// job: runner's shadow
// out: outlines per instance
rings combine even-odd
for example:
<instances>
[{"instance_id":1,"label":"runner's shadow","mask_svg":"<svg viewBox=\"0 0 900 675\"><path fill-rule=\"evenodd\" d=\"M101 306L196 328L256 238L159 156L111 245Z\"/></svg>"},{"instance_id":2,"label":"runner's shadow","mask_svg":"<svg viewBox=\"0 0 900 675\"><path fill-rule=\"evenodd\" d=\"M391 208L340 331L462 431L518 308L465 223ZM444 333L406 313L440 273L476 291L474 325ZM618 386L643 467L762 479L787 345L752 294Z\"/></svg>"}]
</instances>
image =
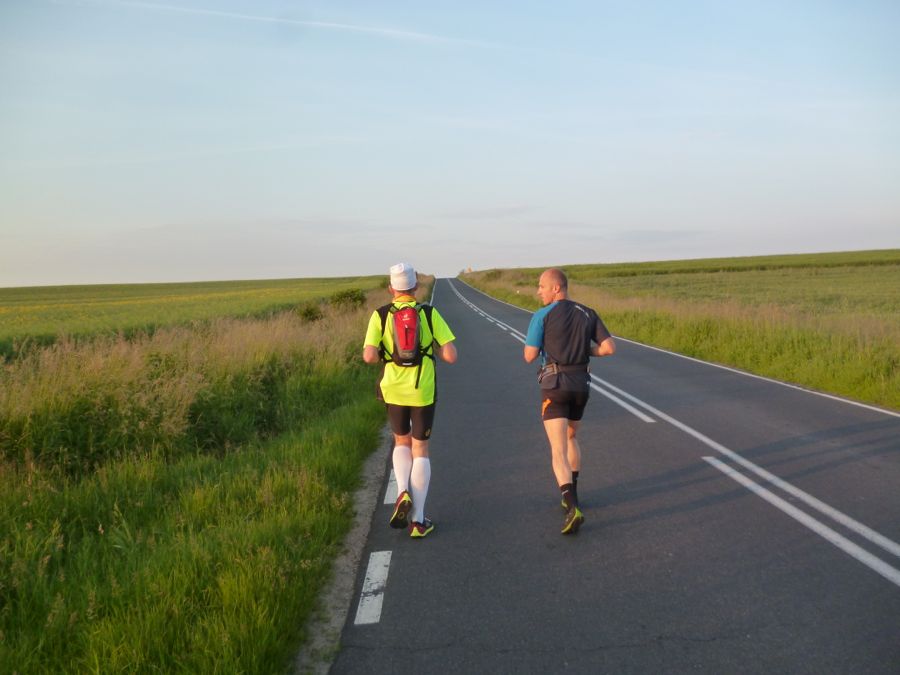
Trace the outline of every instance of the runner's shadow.
<instances>
[{"instance_id":1,"label":"runner's shadow","mask_svg":"<svg viewBox=\"0 0 900 675\"><path fill-rule=\"evenodd\" d=\"M685 488L706 483L716 478L718 474L699 476L709 467L706 463L700 462L683 468L655 475L594 489L585 493L579 484L579 493L581 497L596 494L601 498L595 503L592 499L591 506L610 507L641 500L658 495L676 492Z\"/></svg>"},{"instance_id":2,"label":"runner's shadow","mask_svg":"<svg viewBox=\"0 0 900 675\"><path fill-rule=\"evenodd\" d=\"M746 489L738 486L721 493L704 496L700 498L677 504L654 508L630 515L614 517L608 517L616 505L632 500L628 499L620 500L613 493L612 498L603 499L610 496L607 490L597 489L583 495L579 495L585 509L591 510L599 509L600 517L599 524L603 527L608 527L633 523L698 511L752 496ZM712 480L719 480L724 477L717 472L700 482ZM705 465L711 471L716 471L711 466Z\"/></svg>"},{"instance_id":3,"label":"runner's shadow","mask_svg":"<svg viewBox=\"0 0 900 675\"><path fill-rule=\"evenodd\" d=\"M743 457L770 470L800 461L811 460L841 454L828 461L798 469L778 477L787 480L812 475L867 459L883 456L900 455L900 420L887 420L878 422L861 424L803 434L740 452ZM874 432L886 432L874 437L868 437L845 443L835 443L856 435ZM793 452L805 446L815 446L822 443L826 447L814 447L807 451L797 453Z\"/></svg>"},{"instance_id":4,"label":"runner's shadow","mask_svg":"<svg viewBox=\"0 0 900 675\"><path fill-rule=\"evenodd\" d=\"M900 425L896 420L885 420L804 434L741 451L740 455L769 470L786 482L871 458L900 454L899 434L891 433L860 439L849 445L834 445L835 441L859 434L899 429ZM683 490L721 479L722 475L703 461L680 469L588 491L579 486L580 495L586 508L614 509L630 503L663 495L674 495ZM608 526L635 522L699 510L745 497L749 494L745 488L737 487L727 491L677 504L669 504L630 515L617 517L602 521ZM828 461L801 468L786 474L780 474L774 469L793 463L836 454L843 454ZM827 442L828 446L788 456L784 454L801 447ZM755 481L767 487L767 481L753 475ZM724 459L717 453L710 451L711 455Z\"/></svg>"},{"instance_id":5,"label":"runner's shadow","mask_svg":"<svg viewBox=\"0 0 900 675\"><path fill-rule=\"evenodd\" d=\"M579 498L584 508L591 510L598 509L601 515L601 524L605 527L637 522L703 509L733 500L748 494L745 489L738 487L722 493L708 495L685 502L652 508L629 515L608 518L613 513L632 503L663 496L674 498L688 489L721 480L723 475L701 460L694 464L679 469L618 484L586 490L579 483Z\"/></svg>"}]
</instances>

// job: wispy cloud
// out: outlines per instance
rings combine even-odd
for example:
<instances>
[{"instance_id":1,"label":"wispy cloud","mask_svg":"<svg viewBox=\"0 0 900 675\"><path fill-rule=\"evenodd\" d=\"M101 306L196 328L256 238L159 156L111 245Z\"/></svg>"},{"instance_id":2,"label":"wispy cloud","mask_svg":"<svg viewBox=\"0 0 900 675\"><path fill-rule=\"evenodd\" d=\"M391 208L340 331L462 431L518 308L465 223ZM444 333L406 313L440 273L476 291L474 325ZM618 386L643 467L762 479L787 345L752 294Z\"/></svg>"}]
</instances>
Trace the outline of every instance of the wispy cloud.
<instances>
[{"instance_id":1,"label":"wispy cloud","mask_svg":"<svg viewBox=\"0 0 900 675\"><path fill-rule=\"evenodd\" d=\"M366 34L389 39L411 41L436 44L461 44L494 48L500 46L495 44L414 31L384 27L334 22L293 19L288 17L268 16L225 11L213 9L197 8L134 0L57 0L58 4L69 4L132 8L160 12L212 17L234 20L294 26L308 28Z\"/></svg>"}]
</instances>

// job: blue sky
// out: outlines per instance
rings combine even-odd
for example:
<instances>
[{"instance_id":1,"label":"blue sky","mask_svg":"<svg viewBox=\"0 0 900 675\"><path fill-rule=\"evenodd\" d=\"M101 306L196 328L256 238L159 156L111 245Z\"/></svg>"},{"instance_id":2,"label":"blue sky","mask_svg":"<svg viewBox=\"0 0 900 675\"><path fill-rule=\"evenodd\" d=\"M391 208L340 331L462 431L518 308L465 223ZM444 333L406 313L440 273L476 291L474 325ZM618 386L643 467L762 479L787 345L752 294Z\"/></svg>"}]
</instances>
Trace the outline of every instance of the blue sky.
<instances>
[{"instance_id":1,"label":"blue sky","mask_svg":"<svg viewBox=\"0 0 900 675\"><path fill-rule=\"evenodd\" d=\"M425 271L451 277L461 269L900 247L900 3L890 2L305 2L230 0L2 0L0 9L0 286L299 277L382 273L403 258Z\"/></svg>"}]
</instances>

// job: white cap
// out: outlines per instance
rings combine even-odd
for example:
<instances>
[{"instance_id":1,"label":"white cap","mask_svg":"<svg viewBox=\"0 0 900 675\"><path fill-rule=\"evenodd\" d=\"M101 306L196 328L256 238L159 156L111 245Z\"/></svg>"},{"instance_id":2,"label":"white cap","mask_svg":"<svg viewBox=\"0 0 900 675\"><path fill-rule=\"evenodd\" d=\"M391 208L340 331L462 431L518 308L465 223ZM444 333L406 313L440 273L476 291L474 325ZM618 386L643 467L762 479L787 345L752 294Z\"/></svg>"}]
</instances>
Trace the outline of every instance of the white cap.
<instances>
[{"instance_id":1,"label":"white cap","mask_svg":"<svg viewBox=\"0 0 900 675\"><path fill-rule=\"evenodd\" d=\"M399 291L409 290L415 287L417 283L417 279L415 270L409 263L401 262L390 267L390 284L393 289Z\"/></svg>"}]
</instances>

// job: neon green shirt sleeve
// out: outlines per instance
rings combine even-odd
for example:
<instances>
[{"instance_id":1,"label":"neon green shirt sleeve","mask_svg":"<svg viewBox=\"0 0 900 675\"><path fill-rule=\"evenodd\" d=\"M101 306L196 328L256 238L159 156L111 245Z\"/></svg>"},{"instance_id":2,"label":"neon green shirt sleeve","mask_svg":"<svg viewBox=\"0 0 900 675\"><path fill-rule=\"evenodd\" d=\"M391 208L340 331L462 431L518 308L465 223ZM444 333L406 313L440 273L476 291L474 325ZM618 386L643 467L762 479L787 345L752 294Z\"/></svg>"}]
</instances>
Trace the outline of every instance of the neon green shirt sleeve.
<instances>
[{"instance_id":1,"label":"neon green shirt sleeve","mask_svg":"<svg viewBox=\"0 0 900 675\"><path fill-rule=\"evenodd\" d=\"M432 322L434 330L434 339L439 345L443 345L456 339L455 336L450 329L448 325L435 307L432 311Z\"/></svg>"},{"instance_id":2,"label":"neon green shirt sleeve","mask_svg":"<svg viewBox=\"0 0 900 675\"><path fill-rule=\"evenodd\" d=\"M378 348L381 343L382 334L380 317L377 311L374 311L370 318L364 342L364 346L372 346Z\"/></svg>"}]
</instances>

